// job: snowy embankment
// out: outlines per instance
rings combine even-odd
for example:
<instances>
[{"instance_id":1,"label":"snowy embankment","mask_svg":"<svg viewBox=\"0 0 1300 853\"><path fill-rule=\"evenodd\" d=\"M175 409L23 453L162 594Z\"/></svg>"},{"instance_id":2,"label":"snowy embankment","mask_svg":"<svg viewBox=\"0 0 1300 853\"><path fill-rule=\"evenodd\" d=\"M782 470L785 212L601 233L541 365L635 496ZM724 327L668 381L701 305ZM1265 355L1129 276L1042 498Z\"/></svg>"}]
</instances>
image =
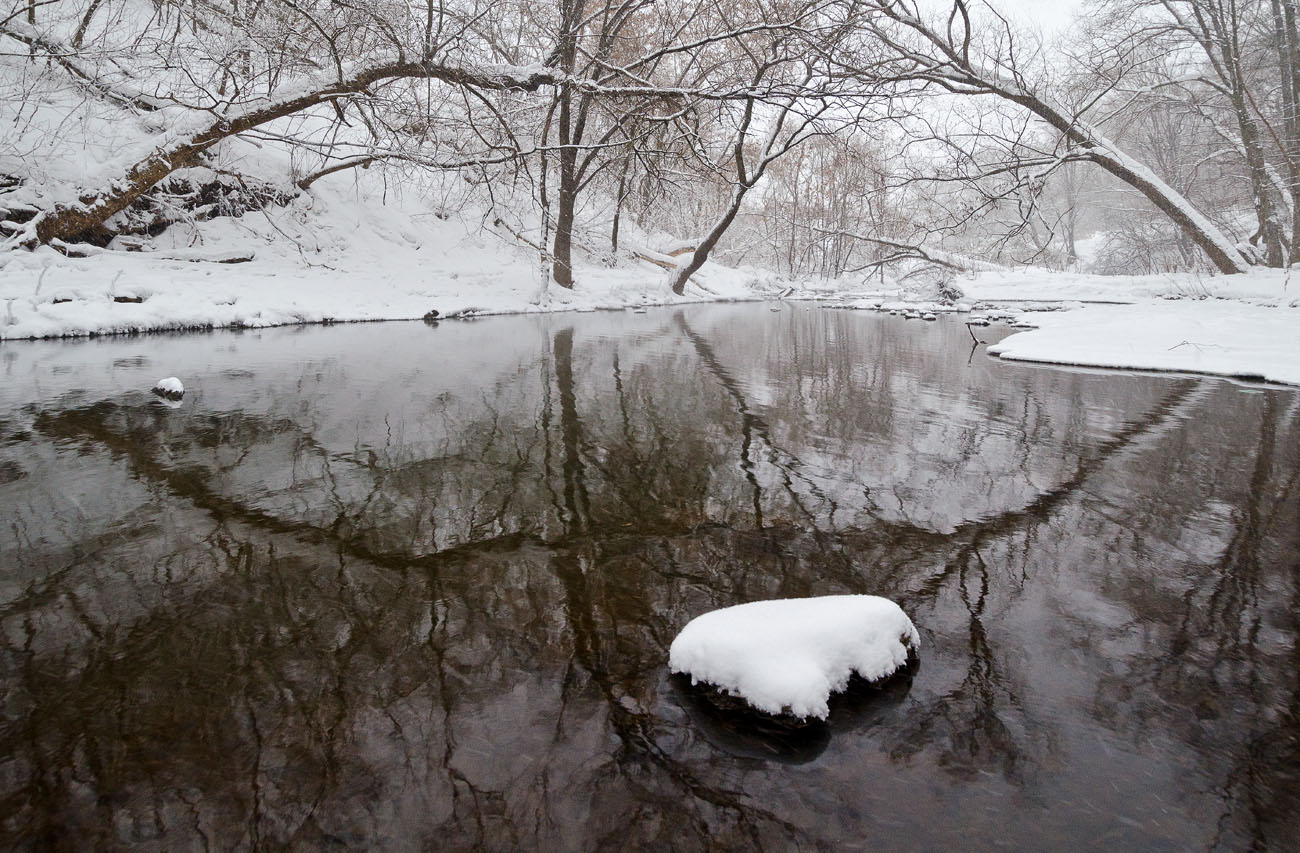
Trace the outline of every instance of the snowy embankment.
<instances>
[{"instance_id":1,"label":"snowy embankment","mask_svg":"<svg viewBox=\"0 0 1300 853\"><path fill-rule=\"evenodd\" d=\"M755 709L771 714L824 719L829 715L828 699L831 693L843 691L854 674L873 682L887 678L906 666L919 649L919 636L908 616L891 600L870 595L841 595L799 599L768 600L733 606L701 615L687 624L671 644L669 665L672 672L690 675L693 683L707 683L745 700Z\"/></svg>"},{"instance_id":2,"label":"snowy embankment","mask_svg":"<svg viewBox=\"0 0 1300 853\"><path fill-rule=\"evenodd\" d=\"M1006 359L1109 368L1130 368L1201 373L1300 385L1300 309L1268 307L1219 300L1154 304L1088 306L1075 311L1031 315L1024 319L1038 328L1016 334L989 348L989 352Z\"/></svg>"},{"instance_id":3,"label":"snowy embankment","mask_svg":"<svg viewBox=\"0 0 1300 853\"><path fill-rule=\"evenodd\" d=\"M1300 274L1294 283L1288 271L1259 269L1245 275L1223 276L1172 274L1141 276L1107 276L1034 270L987 272L957 280L964 306L975 308L968 318L975 326L1002 319L1022 329L989 348L990 353L1011 360L1092 367L1187 372L1300 385ZM817 284L800 295L849 307L925 316L918 312L950 310L931 302L920 302L895 288L845 294Z\"/></svg>"},{"instance_id":4,"label":"snowy embankment","mask_svg":"<svg viewBox=\"0 0 1300 853\"><path fill-rule=\"evenodd\" d=\"M68 257L51 249L10 253L0 260L0 340L170 330L421 318L433 310L440 316L598 309L791 295L853 306L937 307L909 289L850 292L843 282L810 282L790 293L788 283L768 272L707 264L680 298L671 293L663 266L681 259L656 254L645 235L631 234L617 260L582 254L577 261L578 285L572 292L546 283L535 251L507 229L434 212L418 200L371 194L341 179L335 184L320 183L285 207L171 228L160 236L102 250L81 246L87 257ZM1259 271L1243 276L1103 276L1006 270L957 280L967 304L992 306L1038 329L1013 335L989 350L1003 358L1087 366L1168 370L1252 377L1300 385L1300 284L1281 271ZM1043 307L1075 309L1050 313L1029 310Z\"/></svg>"},{"instance_id":5,"label":"snowy embankment","mask_svg":"<svg viewBox=\"0 0 1300 853\"><path fill-rule=\"evenodd\" d=\"M1187 274L1137 277L1111 277L1021 272L997 276L985 275L965 283L968 297L1012 308L1034 300L1103 303L1072 306L1072 310L1056 312L1023 311L1016 321L1036 327L1013 335L990 347L989 352L1006 359L1093 367L1192 372L1300 385L1300 276L1294 284L1283 270L1259 270L1247 275L1206 277Z\"/></svg>"},{"instance_id":6,"label":"snowy embankment","mask_svg":"<svg viewBox=\"0 0 1300 853\"><path fill-rule=\"evenodd\" d=\"M1258 269L1244 275L1222 276L1187 273L1117 276L1059 272L1039 269L1021 269L983 273L957 281L967 300L1010 303L1024 301L1136 304L1187 300L1228 299L1267 305L1300 305L1300 271L1293 277L1281 270Z\"/></svg>"},{"instance_id":7,"label":"snowy embankment","mask_svg":"<svg viewBox=\"0 0 1300 853\"><path fill-rule=\"evenodd\" d=\"M571 291L545 283L536 252L504 230L454 216L438 217L417 201L359 195L349 187L329 187L322 183L287 207L208 221L193 229L178 225L134 250L76 247L87 257L67 257L51 249L8 253L0 267L0 339L52 337L218 327L259 327L302 323L418 319L435 310L439 316L607 308L724 299L760 299L780 291L777 277L763 271L708 265L679 298L670 292L664 270L625 250L611 267L607 260L580 256L577 264L578 286ZM638 247L640 255L652 255L651 249Z\"/></svg>"}]
</instances>

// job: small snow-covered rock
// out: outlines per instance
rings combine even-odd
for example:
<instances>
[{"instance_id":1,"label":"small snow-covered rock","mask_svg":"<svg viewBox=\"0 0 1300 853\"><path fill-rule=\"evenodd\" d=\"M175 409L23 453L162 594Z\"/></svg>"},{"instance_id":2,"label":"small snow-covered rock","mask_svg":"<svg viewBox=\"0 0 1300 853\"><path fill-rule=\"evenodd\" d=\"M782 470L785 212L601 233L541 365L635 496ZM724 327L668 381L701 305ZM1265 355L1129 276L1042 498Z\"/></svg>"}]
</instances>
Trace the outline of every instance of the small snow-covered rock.
<instances>
[{"instance_id":1,"label":"small snow-covered rock","mask_svg":"<svg viewBox=\"0 0 1300 853\"><path fill-rule=\"evenodd\" d=\"M774 715L827 718L829 694L844 690L854 673L869 681L879 681L904 668L919 647L919 637L913 624L896 603L884 598L866 595L843 595L762 601L725 608L702 615L689 622L670 645L670 670L689 675L694 683L705 682L747 701L754 709Z\"/></svg>"},{"instance_id":2,"label":"small snow-covered rock","mask_svg":"<svg viewBox=\"0 0 1300 853\"><path fill-rule=\"evenodd\" d=\"M168 377L158 381L152 389L152 393L169 400L180 400L184 394L184 388L180 380L175 377Z\"/></svg>"}]
</instances>

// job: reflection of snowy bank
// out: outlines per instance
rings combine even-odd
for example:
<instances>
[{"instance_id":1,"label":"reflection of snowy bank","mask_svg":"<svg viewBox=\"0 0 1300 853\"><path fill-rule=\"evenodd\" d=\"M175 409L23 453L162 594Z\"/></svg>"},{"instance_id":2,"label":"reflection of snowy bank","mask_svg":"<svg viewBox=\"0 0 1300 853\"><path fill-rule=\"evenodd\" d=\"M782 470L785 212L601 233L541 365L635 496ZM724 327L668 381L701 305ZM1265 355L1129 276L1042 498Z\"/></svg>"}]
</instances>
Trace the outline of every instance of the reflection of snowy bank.
<instances>
[{"instance_id":1,"label":"reflection of snowy bank","mask_svg":"<svg viewBox=\"0 0 1300 853\"><path fill-rule=\"evenodd\" d=\"M1300 384L1300 308L1273 308L1222 300L1207 300L1096 306L1063 313L1034 314L1031 321L1037 329L1012 335L988 349L990 353L1009 359L1100 367L1183 371Z\"/></svg>"}]
</instances>

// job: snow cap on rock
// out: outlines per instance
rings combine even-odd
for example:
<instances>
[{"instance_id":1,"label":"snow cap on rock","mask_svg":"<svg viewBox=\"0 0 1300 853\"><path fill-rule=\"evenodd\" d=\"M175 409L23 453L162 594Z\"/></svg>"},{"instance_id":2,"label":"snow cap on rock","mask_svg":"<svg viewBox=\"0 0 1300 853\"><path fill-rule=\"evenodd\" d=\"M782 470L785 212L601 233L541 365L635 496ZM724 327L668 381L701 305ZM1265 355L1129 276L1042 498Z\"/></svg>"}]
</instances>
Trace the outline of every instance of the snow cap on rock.
<instances>
[{"instance_id":1,"label":"snow cap on rock","mask_svg":"<svg viewBox=\"0 0 1300 853\"><path fill-rule=\"evenodd\" d=\"M184 388L180 380L175 377L167 377L158 381L152 389L152 392L161 397L171 400L180 400L184 394Z\"/></svg>"},{"instance_id":2,"label":"snow cap on rock","mask_svg":"<svg viewBox=\"0 0 1300 853\"><path fill-rule=\"evenodd\" d=\"M885 678L904 667L919 647L919 634L898 605L888 599L866 595L841 595L799 599L766 600L720 609L694 618L678 635L670 647L670 670L690 675L693 683L706 682L742 698L761 712L826 719L830 693L844 690L853 673L871 682Z\"/></svg>"}]
</instances>

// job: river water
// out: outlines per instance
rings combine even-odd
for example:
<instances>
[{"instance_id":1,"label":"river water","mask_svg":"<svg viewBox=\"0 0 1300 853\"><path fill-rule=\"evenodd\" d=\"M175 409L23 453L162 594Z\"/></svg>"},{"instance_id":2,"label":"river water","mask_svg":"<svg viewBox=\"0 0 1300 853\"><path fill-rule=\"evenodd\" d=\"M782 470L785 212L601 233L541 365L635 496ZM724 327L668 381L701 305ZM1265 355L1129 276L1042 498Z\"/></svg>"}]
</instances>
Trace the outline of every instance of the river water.
<instances>
[{"instance_id":1,"label":"river water","mask_svg":"<svg viewBox=\"0 0 1300 853\"><path fill-rule=\"evenodd\" d=\"M422 849L1082 847L1257 848L1292 844L1300 803L1300 410L1298 392L1188 376L1082 372L991 360L956 318L932 323L809 306L723 305L631 312L289 329L0 345L0 842L6 847L185 849L264 847ZM713 713L666 670L668 643L692 616L756 598L871 592L898 600L920 629L920 665L911 680L834 701L829 724L793 739L747 729ZM158 377L183 379L186 400L173 409L147 393Z\"/></svg>"}]
</instances>

